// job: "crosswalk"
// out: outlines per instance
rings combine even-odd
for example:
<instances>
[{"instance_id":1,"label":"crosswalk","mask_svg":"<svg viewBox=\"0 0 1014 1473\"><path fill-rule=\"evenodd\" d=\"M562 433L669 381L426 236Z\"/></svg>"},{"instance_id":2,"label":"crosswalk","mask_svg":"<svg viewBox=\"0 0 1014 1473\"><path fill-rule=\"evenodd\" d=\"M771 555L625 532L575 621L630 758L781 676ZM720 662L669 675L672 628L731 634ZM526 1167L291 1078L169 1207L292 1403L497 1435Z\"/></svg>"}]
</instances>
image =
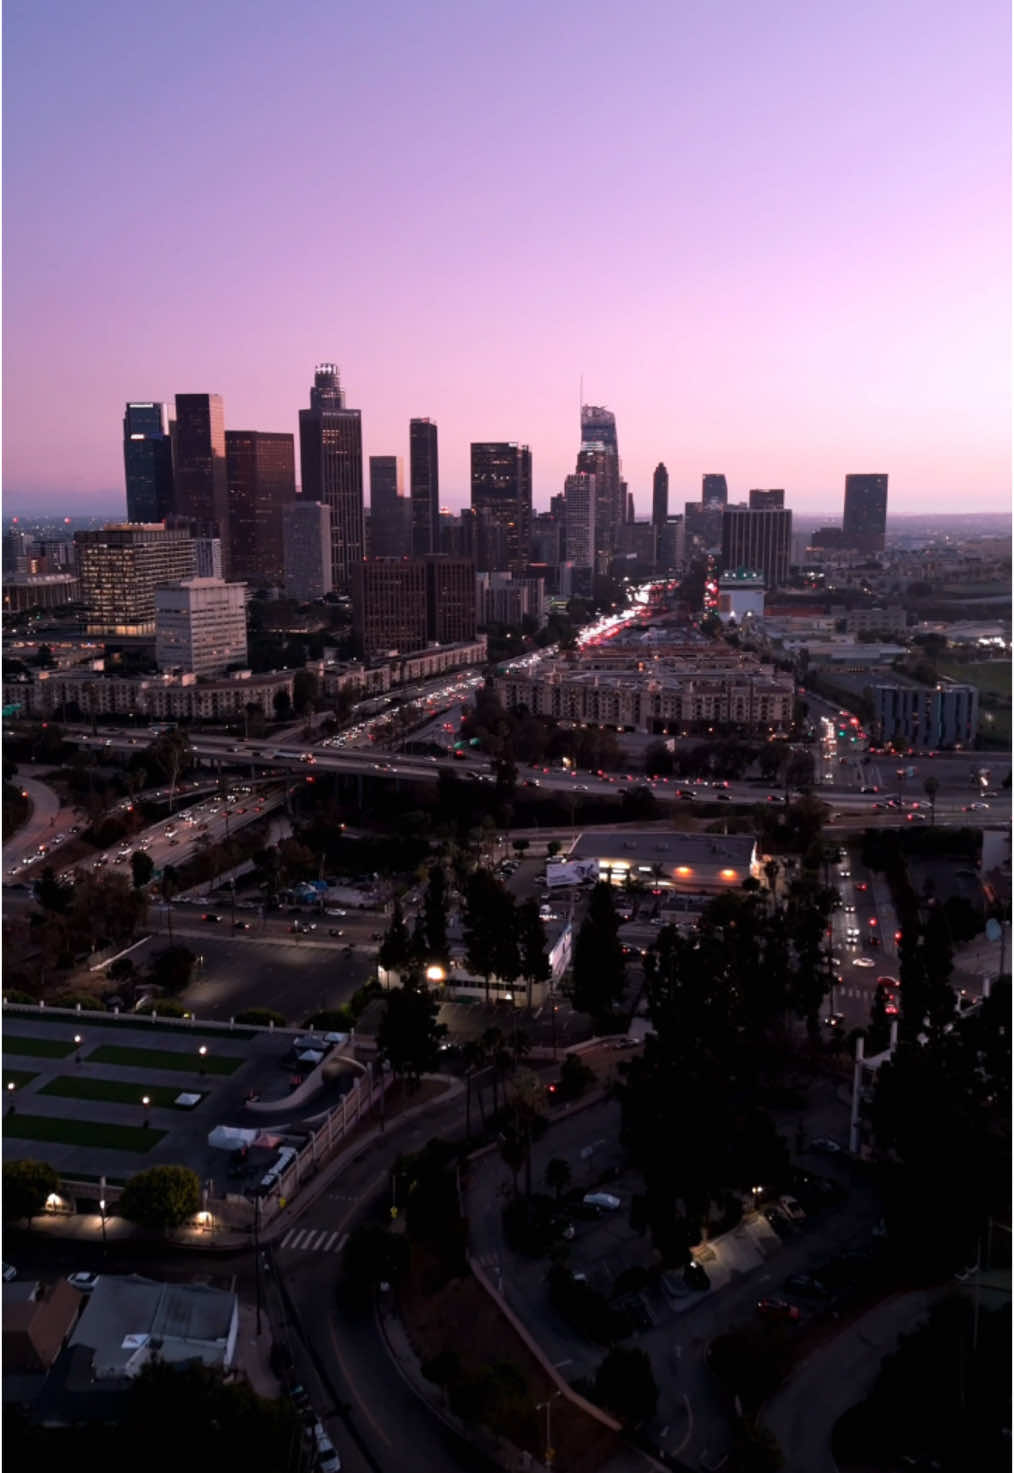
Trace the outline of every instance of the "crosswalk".
<instances>
[{"instance_id":1,"label":"crosswalk","mask_svg":"<svg viewBox=\"0 0 1014 1473\"><path fill-rule=\"evenodd\" d=\"M348 1234L326 1228L322 1229L311 1227L290 1230L280 1243L280 1248L298 1251L339 1253L343 1250Z\"/></svg>"}]
</instances>

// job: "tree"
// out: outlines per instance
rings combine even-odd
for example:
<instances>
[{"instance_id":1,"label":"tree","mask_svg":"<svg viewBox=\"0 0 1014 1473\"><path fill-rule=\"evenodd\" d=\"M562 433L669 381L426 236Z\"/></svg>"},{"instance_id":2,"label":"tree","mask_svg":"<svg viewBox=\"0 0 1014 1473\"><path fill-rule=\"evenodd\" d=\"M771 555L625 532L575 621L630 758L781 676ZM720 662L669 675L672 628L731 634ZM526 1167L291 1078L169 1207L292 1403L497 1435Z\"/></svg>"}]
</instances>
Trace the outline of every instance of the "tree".
<instances>
[{"instance_id":1,"label":"tree","mask_svg":"<svg viewBox=\"0 0 1014 1473\"><path fill-rule=\"evenodd\" d=\"M485 1048L479 1039L469 1039L462 1048L462 1060L465 1072L466 1092L466 1139L471 1140L471 1106L473 1077L486 1065L487 1058ZM485 1130L485 1112L481 1088L477 1091L483 1128Z\"/></svg>"},{"instance_id":2,"label":"tree","mask_svg":"<svg viewBox=\"0 0 1014 1473\"><path fill-rule=\"evenodd\" d=\"M571 1169L567 1161L562 1158L552 1158L547 1164L544 1174L545 1183L549 1189L553 1191L557 1202L562 1193L570 1184L572 1177Z\"/></svg>"},{"instance_id":3,"label":"tree","mask_svg":"<svg viewBox=\"0 0 1014 1473\"><path fill-rule=\"evenodd\" d=\"M195 953L185 946L171 946L153 956L150 973L152 982L171 994L182 992L189 984L193 975L197 960Z\"/></svg>"},{"instance_id":4,"label":"tree","mask_svg":"<svg viewBox=\"0 0 1014 1473\"><path fill-rule=\"evenodd\" d=\"M273 698L273 705L278 721L288 720L291 715L292 703L288 690L283 688L278 690Z\"/></svg>"},{"instance_id":5,"label":"tree","mask_svg":"<svg viewBox=\"0 0 1014 1473\"><path fill-rule=\"evenodd\" d=\"M487 869L478 869L467 879L464 897L465 901L463 921L467 966L484 978L488 1002L490 977L496 975L502 982L513 983L521 973L514 899Z\"/></svg>"},{"instance_id":6,"label":"tree","mask_svg":"<svg viewBox=\"0 0 1014 1473\"><path fill-rule=\"evenodd\" d=\"M612 1412L628 1427L636 1427L654 1415L657 1405L659 1392L648 1355L639 1348L613 1345L600 1365L596 1374L593 1393L596 1401Z\"/></svg>"},{"instance_id":7,"label":"tree","mask_svg":"<svg viewBox=\"0 0 1014 1473\"><path fill-rule=\"evenodd\" d=\"M547 955L547 940L544 925L539 915L539 908L536 900L522 902L517 911L520 972L526 983L526 999L528 1010L532 1007L532 984L543 984L550 980L553 972Z\"/></svg>"},{"instance_id":8,"label":"tree","mask_svg":"<svg viewBox=\"0 0 1014 1473\"><path fill-rule=\"evenodd\" d=\"M547 854L549 858L554 858L560 851L562 846L561 841L553 839L547 845Z\"/></svg>"},{"instance_id":9,"label":"tree","mask_svg":"<svg viewBox=\"0 0 1014 1473\"><path fill-rule=\"evenodd\" d=\"M30 1228L33 1218L43 1211L48 1197L59 1188L60 1178L54 1168L47 1162L26 1158L4 1162L2 1174L3 1190L3 1212L5 1220L13 1222L26 1219Z\"/></svg>"},{"instance_id":10,"label":"tree","mask_svg":"<svg viewBox=\"0 0 1014 1473\"><path fill-rule=\"evenodd\" d=\"M438 1023L439 1004L428 988L402 986L388 991L385 996L385 1009L378 1028L377 1039L378 1056L390 1066L396 1077L404 1078L412 1089L417 1087L422 1075L435 1069L439 1060L440 1044L447 1032L446 1025Z\"/></svg>"},{"instance_id":11,"label":"tree","mask_svg":"<svg viewBox=\"0 0 1014 1473\"><path fill-rule=\"evenodd\" d=\"M521 838L513 841L512 847L515 852L521 859L530 847L530 840L525 838Z\"/></svg>"},{"instance_id":12,"label":"tree","mask_svg":"<svg viewBox=\"0 0 1014 1473\"><path fill-rule=\"evenodd\" d=\"M265 1008L254 1008L236 1014L234 1021L238 1024L253 1026L285 1028L287 1022L286 1017L277 1011Z\"/></svg>"},{"instance_id":13,"label":"tree","mask_svg":"<svg viewBox=\"0 0 1014 1473\"><path fill-rule=\"evenodd\" d=\"M887 1003L889 991L886 985L878 983L871 1008L870 1022L866 1032L865 1053L868 1058L872 1058L886 1051L890 1043L890 1034L891 1020L887 1013Z\"/></svg>"},{"instance_id":14,"label":"tree","mask_svg":"<svg viewBox=\"0 0 1014 1473\"><path fill-rule=\"evenodd\" d=\"M443 865L438 862L430 867L423 905L422 915L424 919L427 960L441 966L446 972L450 964L450 951L448 937L448 905L446 875Z\"/></svg>"},{"instance_id":15,"label":"tree","mask_svg":"<svg viewBox=\"0 0 1014 1473\"><path fill-rule=\"evenodd\" d=\"M562 1100L568 1101L580 1098L595 1078L594 1072L576 1053L568 1053L564 1058L561 1068L559 1091Z\"/></svg>"},{"instance_id":16,"label":"tree","mask_svg":"<svg viewBox=\"0 0 1014 1473\"><path fill-rule=\"evenodd\" d=\"M383 1282L396 1282L404 1272L408 1262L409 1244L403 1235L395 1235L386 1228L370 1223L361 1223L350 1234L342 1256L343 1271L350 1285L373 1291Z\"/></svg>"},{"instance_id":17,"label":"tree","mask_svg":"<svg viewBox=\"0 0 1014 1473\"><path fill-rule=\"evenodd\" d=\"M400 901L396 898L393 905L391 920L378 951L378 963L385 971L399 973L407 968L411 957L411 940L403 916Z\"/></svg>"},{"instance_id":18,"label":"tree","mask_svg":"<svg viewBox=\"0 0 1014 1473\"><path fill-rule=\"evenodd\" d=\"M939 790L939 780L933 776L928 776L923 783L923 789L930 801L931 815L931 825L935 825L935 811L936 797Z\"/></svg>"},{"instance_id":19,"label":"tree","mask_svg":"<svg viewBox=\"0 0 1014 1473\"><path fill-rule=\"evenodd\" d=\"M154 863L148 854L143 850L134 850L130 859L133 882L136 889L142 889L150 882L154 873Z\"/></svg>"},{"instance_id":20,"label":"tree","mask_svg":"<svg viewBox=\"0 0 1014 1473\"><path fill-rule=\"evenodd\" d=\"M151 1167L130 1178L123 1190L119 1203L120 1215L151 1231L163 1232L176 1228L196 1214L201 1204L201 1183L196 1172L182 1165L165 1165Z\"/></svg>"},{"instance_id":21,"label":"tree","mask_svg":"<svg viewBox=\"0 0 1014 1473\"><path fill-rule=\"evenodd\" d=\"M593 887L587 914L578 932L574 948L573 965L572 1000L576 1010L589 1014L597 1024L607 1022L617 1004L621 1001L625 986L625 969L618 929L612 886L600 881Z\"/></svg>"}]
</instances>

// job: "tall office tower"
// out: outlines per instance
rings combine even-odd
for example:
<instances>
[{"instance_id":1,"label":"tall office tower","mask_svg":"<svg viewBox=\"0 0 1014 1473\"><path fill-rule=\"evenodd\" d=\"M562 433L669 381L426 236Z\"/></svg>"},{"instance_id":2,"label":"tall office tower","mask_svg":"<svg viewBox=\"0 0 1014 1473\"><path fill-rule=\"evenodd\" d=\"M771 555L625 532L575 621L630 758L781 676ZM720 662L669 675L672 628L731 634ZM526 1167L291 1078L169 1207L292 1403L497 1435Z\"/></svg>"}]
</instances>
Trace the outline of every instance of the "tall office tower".
<instances>
[{"instance_id":1,"label":"tall office tower","mask_svg":"<svg viewBox=\"0 0 1014 1473\"><path fill-rule=\"evenodd\" d=\"M126 490L127 521L154 524L173 510L173 482L171 441L166 429L165 405L154 402L127 402L123 422L124 460Z\"/></svg>"},{"instance_id":2,"label":"tall office tower","mask_svg":"<svg viewBox=\"0 0 1014 1473\"><path fill-rule=\"evenodd\" d=\"M702 503L706 505L718 505L723 506L727 504L728 494L726 476L719 474L709 473L702 476Z\"/></svg>"},{"instance_id":3,"label":"tall office tower","mask_svg":"<svg viewBox=\"0 0 1014 1473\"><path fill-rule=\"evenodd\" d=\"M87 633L125 636L150 635L155 631L155 588L193 576L195 563L194 540L184 528L169 528L160 524L111 524L100 530L76 532L74 537Z\"/></svg>"},{"instance_id":4,"label":"tall office tower","mask_svg":"<svg viewBox=\"0 0 1014 1473\"><path fill-rule=\"evenodd\" d=\"M533 517L531 557L532 561L537 563L554 564L559 562L563 555L563 523L562 518L551 512L537 514ZM562 501L562 497L553 497L554 502Z\"/></svg>"},{"instance_id":5,"label":"tall office tower","mask_svg":"<svg viewBox=\"0 0 1014 1473\"><path fill-rule=\"evenodd\" d=\"M722 571L746 570L763 573L767 589L771 590L785 582L789 572L792 531L792 512L786 509L753 509L739 505L724 508L722 524Z\"/></svg>"},{"instance_id":6,"label":"tall office tower","mask_svg":"<svg viewBox=\"0 0 1014 1473\"><path fill-rule=\"evenodd\" d=\"M351 571L351 588L354 632L360 640L365 658L380 656L396 651L407 652L425 647L427 635L426 563L421 559L372 559L354 566Z\"/></svg>"},{"instance_id":7,"label":"tall office tower","mask_svg":"<svg viewBox=\"0 0 1014 1473\"><path fill-rule=\"evenodd\" d=\"M596 521L598 498L597 478L594 474L580 471L566 478L564 493L566 505L566 530L564 548L564 560L573 564L575 587L580 591L590 593L595 569L597 548Z\"/></svg>"},{"instance_id":8,"label":"tall office tower","mask_svg":"<svg viewBox=\"0 0 1014 1473\"><path fill-rule=\"evenodd\" d=\"M416 557L440 553L438 446L437 424L427 418L410 419L410 491L412 534L411 539L411 554Z\"/></svg>"},{"instance_id":9,"label":"tall office tower","mask_svg":"<svg viewBox=\"0 0 1014 1473\"><path fill-rule=\"evenodd\" d=\"M207 675L220 674L231 665L242 664L247 660L246 584L218 579L196 577L156 589L155 656L159 670Z\"/></svg>"},{"instance_id":10,"label":"tall office tower","mask_svg":"<svg viewBox=\"0 0 1014 1473\"><path fill-rule=\"evenodd\" d=\"M194 535L221 536L227 571L229 558L228 499L224 413L221 396L213 394L184 394L175 396L175 419L171 426L173 469L173 512L176 518L188 522Z\"/></svg>"},{"instance_id":11,"label":"tall office tower","mask_svg":"<svg viewBox=\"0 0 1014 1473\"><path fill-rule=\"evenodd\" d=\"M707 503L703 502L693 503L687 502L684 508L684 521L686 548L687 555L691 555L694 550L708 550L720 548L722 539L722 530L723 506L717 502Z\"/></svg>"},{"instance_id":12,"label":"tall office tower","mask_svg":"<svg viewBox=\"0 0 1014 1473\"><path fill-rule=\"evenodd\" d=\"M754 510L773 509L784 509L785 495L784 489L749 489L749 507Z\"/></svg>"},{"instance_id":13,"label":"tall office tower","mask_svg":"<svg viewBox=\"0 0 1014 1473\"><path fill-rule=\"evenodd\" d=\"M652 523L658 532L663 528L668 517L669 483L668 471L664 463L659 462L653 475L652 512Z\"/></svg>"},{"instance_id":14,"label":"tall office tower","mask_svg":"<svg viewBox=\"0 0 1014 1473\"><path fill-rule=\"evenodd\" d=\"M685 535L684 520L682 516L669 517L663 527L658 531L656 557L659 571L672 572L682 567L685 560Z\"/></svg>"},{"instance_id":15,"label":"tall office tower","mask_svg":"<svg viewBox=\"0 0 1014 1473\"><path fill-rule=\"evenodd\" d=\"M23 573L29 571L28 566L30 558L33 538L30 533L13 528L3 534L2 545L2 569L4 573Z\"/></svg>"},{"instance_id":16,"label":"tall office tower","mask_svg":"<svg viewBox=\"0 0 1014 1473\"><path fill-rule=\"evenodd\" d=\"M530 447L512 442L473 442L471 446L471 507L484 517L486 526L485 546L480 548L480 566L485 571L499 571L523 565L529 559L532 495L532 460Z\"/></svg>"},{"instance_id":17,"label":"tall office tower","mask_svg":"<svg viewBox=\"0 0 1014 1473\"><path fill-rule=\"evenodd\" d=\"M625 523L629 525L635 522L636 518L635 506L633 493L628 490L626 482L621 482L621 501L625 508Z\"/></svg>"},{"instance_id":18,"label":"tall office tower","mask_svg":"<svg viewBox=\"0 0 1014 1473\"><path fill-rule=\"evenodd\" d=\"M444 644L468 642L475 638L476 626L476 575L474 563L470 559L450 558L436 555L425 558L426 603L427 616L426 631L428 641Z\"/></svg>"},{"instance_id":19,"label":"tall office tower","mask_svg":"<svg viewBox=\"0 0 1014 1473\"><path fill-rule=\"evenodd\" d=\"M229 507L229 556L227 560L231 576L255 587L280 586L284 575L281 531L283 506L295 497L294 437L290 434L228 429L225 436Z\"/></svg>"},{"instance_id":20,"label":"tall office tower","mask_svg":"<svg viewBox=\"0 0 1014 1473\"><path fill-rule=\"evenodd\" d=\"M194 574L200 578L222 578L222 547L220 538L194 538L195 559Z\"/></svg>"},{"instance_id":21,"label":"tall office tower","mask_svg":"<svg viewBox=\"0 0 1014 1473\"><path fill-rule=\"evenodd\" d=\"M606 572L615 547L617 527L626 519L626 500L621 495L620 465L615 415L601 406L581 405L581 445L575 471L595 475L597 499L595 525L596 549L596 572Z\"/></svg>"},{"instance_id":22,"label":"tall office tower","mask_svg":"<svg viewBox=\"0 0 1014 1473\"><path fill-rule=\"evenodd\" d=\"M861 551L873 553L883 551L885 543L888 484L888 474L850 474L846 476L843 523L844 542L846 546Z\"/></svg>"},{"instance_id":23,"label":"tall office tower","mask_svg":"<svg viewBox=\"0 0 1014 1473\"><path fill-rule=\"evenodd\" d=\"M370 557L403 557L411 554L411 502L403 493L402 461L398 456L383 455L369 457L370 501L370 520L367 552Z\"/></svg>"},{"instance_id":24,"label":"tall office tower","mask_svg":"<svg viewBox=\"0 0 1014 1473\"><path fill-rule=\"evenodd\" d=\"M330 510L325 504L300 498L285 505L282 515L282 534L285 594L289 597L307 603L324 598L333 589L332 578L330 524Z\"/></svg>"},{"instance_id":25,"label":"tall office tower","mask_svg":"<svg viewBox=\"0 0 1014 1473\"><path fill-rule=\"evenodd\" d=\"M337 367L333 364L317 365L310 395L310 407L299 411L302 494L309 501L321 501L329 507L331 514L330 532L333 588L344 593L350 588L352 569L363 560L365 549L361 411L346 408Z\"/></svg>"}]
</instances>

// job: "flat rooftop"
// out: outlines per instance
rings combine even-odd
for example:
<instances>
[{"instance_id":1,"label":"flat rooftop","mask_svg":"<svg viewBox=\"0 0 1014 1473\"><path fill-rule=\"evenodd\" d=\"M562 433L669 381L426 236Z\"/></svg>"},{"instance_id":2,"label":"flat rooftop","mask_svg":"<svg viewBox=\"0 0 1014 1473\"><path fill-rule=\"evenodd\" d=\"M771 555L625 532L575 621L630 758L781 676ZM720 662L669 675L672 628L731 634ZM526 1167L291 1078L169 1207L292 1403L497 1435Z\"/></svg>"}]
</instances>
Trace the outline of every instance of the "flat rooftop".
<instances>
[{"instance_id":1,"label":"flat rooftop","mask_svg":"<svg viewBox=\"0 0 1014 1473\"><path fill-rule=\"evenodd\" d=\"M722 835L652 830L638 831L586 831L581 834L567 857L571 860L586 859L628 859L671 866L730 868L746 871L754 854L755 840L752 835Z\"/></svg>"}]
</instances>

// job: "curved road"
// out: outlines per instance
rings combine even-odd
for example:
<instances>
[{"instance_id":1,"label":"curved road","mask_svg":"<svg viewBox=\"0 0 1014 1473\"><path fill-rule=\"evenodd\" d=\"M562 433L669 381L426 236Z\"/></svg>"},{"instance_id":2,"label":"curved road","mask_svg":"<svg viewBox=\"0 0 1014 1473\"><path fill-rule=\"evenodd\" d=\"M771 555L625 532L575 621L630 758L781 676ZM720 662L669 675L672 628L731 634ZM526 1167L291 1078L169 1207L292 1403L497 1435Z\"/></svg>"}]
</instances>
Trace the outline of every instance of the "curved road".
<instances>
[{"instance_id":1,"label":"curved road","mask_svg":"<svg viewBox=\"0 0 1014 1473\"><path fill-rule=\"evenodd\" d=\"M61 808L61 801L56 792L38 779L20 770L17 779L23 791L27 793L32 806L28 820L3 846L2 855L4 872L12 864L37 850L38 845L52 837ZM66 810L67 824L73 822L71 811Z\"/></svg>"}]
</instances>

